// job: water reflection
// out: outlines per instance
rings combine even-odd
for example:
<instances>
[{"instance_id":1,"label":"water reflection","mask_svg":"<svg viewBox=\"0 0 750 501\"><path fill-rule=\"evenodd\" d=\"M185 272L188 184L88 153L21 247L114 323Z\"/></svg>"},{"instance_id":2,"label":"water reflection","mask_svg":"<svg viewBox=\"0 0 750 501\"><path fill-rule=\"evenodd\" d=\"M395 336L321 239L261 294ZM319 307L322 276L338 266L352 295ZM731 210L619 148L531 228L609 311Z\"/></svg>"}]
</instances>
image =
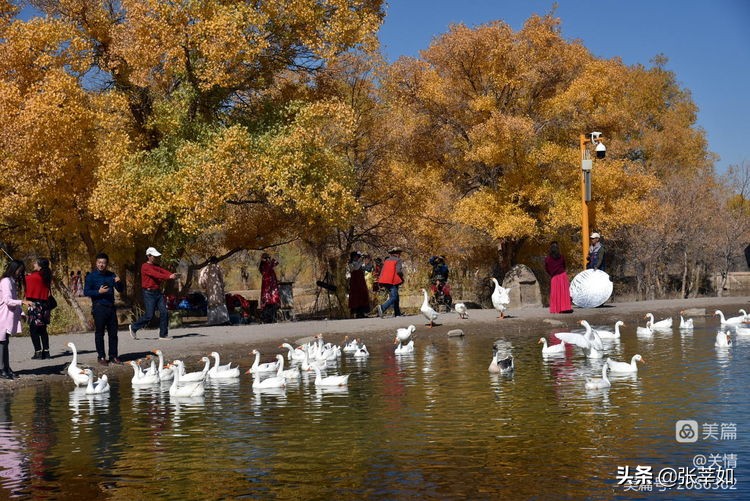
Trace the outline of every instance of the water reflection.
<instances>
[{"instance_id":1,"label":"water reflection","mask_svg":"<svg viewBox=\"0 0 750 501\"><path fill-rule=\"evenodd\" d=\"M686 468L686 449L674 441L674 422L679 419L737 423L739 431L748 426L744 411L750 404L750 397L743 389L750 381L747 359L750 339L733 336L734 346L727 350L715 349L716 322L696 326L694 333L659 333L646 340L625 328L619 340L605 340L605 355L626 362L637 352L648 362L634 374L609 374L612 386L605 390L586 390L585 377L599 377L604 359L589 359L570 347L564 357L543 359L537 341L547 331L499 333L496 325L474 329L464 339L419 335L413 355L395 356L393 345L370 343L367 360L346 356L326 369L329 374L351 374L347 388L315 388L314 374L306 373L283 389L253 391L251 378L208 382L204 396L197 399L170 399L167 385L133 388L128 377L112 382L112 394L90 396L67 385L50 384L19 391L13 399L5 398L0 406L0 479L3 494L19 493L30 498L37 491L60 498L78 495L92 499L115 493L116 497L193 498L208 487L212 497L353 498L487 498L509 491L517 498L628 498L614 480L618 465ZM514 357L515 371L510 375L488 373L493 344ZM749 454L748 438L738 434L737 441L702 444L705 452ZM740 463L735 476L747 479L748 468ZM748 497L748 486L741 485L736 497ZM701 498L698 492L684 495Z\"/></svg>"}]
</instances>

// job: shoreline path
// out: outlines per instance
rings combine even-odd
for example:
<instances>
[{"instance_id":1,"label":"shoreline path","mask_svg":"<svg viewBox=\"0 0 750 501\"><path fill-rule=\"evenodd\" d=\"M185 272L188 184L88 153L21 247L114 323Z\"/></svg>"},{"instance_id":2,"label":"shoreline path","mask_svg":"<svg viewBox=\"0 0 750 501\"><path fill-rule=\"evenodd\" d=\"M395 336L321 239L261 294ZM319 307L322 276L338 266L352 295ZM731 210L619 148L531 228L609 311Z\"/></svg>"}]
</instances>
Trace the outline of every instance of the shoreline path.
<instances>
[{"instance_id":1,"label":"shoreline path","mask_svg":"<svg viewBox=\"0 0 750 501\"><path fill-rule=\"evenodd\" d=\"M580 328L579 320L586 319L596 325L612 324L622 318L627 324L627 329L635 329L635 323L644 325L643 315L650 311L658 318L669 316L678 317L680 310L705 309L706 317L712 317L714 309L721 309L727 314L735 315L739 308L749 309L750 297L746 296L680 299L614 303L591 309L576 309L570 314L550 314L547 308L539 307L511 308L509 318L499 320L494 309L468 310L469 318L462 321L455 312L440 314L439 326L428 329L421 314L381 318L322 320L229 326L211 326L192 325L169 330L174 340L164 341L158 339L158 329L144 329L139 332L139 339L133 340L126 329L119 332L119 357L124 361L142 358L157 348L162 349L169 361L179 358L196 367L201 364L195 360L213 351L220 352L222 363L239 363L243 372L250 366L252 359L248 353L254 348L260 349L264 361L272 360L274 354L285 352L277 346L284 341L295 345L321 332L326 340L340 345L345 335L363 340L366 344L392 343L396 328L414 324L420 337L445 336L448 331L461 328L469 337L473 328L496 326L498 339L506 332L521 332L538 333L539 329ZM69 378L64 371L73 357L66 345L72 341L78 349L79 365L93 366L95 374L118 375L133 371L129 365L98 366L93 332L50 335L50 352L53 358L45 360L30 360L33 350L29 337L14 337L10 344L10 365L19 377L12 381L0 380L0 391Z\"/></svg>"}]
</instances>

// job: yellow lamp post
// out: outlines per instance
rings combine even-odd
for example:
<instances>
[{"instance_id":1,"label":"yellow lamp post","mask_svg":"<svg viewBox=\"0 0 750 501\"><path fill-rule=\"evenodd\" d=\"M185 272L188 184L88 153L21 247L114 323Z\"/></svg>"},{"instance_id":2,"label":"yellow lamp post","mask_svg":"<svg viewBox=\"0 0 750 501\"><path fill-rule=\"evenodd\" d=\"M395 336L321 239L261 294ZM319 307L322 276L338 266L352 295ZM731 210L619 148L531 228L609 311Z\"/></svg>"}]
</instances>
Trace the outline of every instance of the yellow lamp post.
<instances>
[{"instance_id":1,"label":"yellow lamp post","mask_svg":"<svg viewBox=\"0 0 750 501\"><path fill-rule=\"evenodd\" d=\"M596 157L600 159L604 158L606 153L606 148L602 142L602 136L600 132L592 132L592 133L580 135L581 167L581 192L582 214L582 265L584 269L586 268L590 242L590 232L589 223L590 219L589 206L591 199L591 172L593 165L593 161L589 147L589 145L593 145Z\"/></svg>"}]
</instances>

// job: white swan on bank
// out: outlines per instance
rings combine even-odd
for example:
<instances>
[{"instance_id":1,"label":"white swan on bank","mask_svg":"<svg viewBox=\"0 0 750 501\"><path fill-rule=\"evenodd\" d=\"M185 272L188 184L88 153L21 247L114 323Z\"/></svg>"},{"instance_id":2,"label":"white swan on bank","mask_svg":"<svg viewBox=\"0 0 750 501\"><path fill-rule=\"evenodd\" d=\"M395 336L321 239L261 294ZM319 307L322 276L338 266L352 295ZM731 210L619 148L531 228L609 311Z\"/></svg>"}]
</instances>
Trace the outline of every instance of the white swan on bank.
<instances>
[{"instance_id":1,"label":"white swan on bank","mask_svg":"<svg viewBox=\"0 0 750 501\"><path fill-rule=\"evenodd\" d=\"M543 344L541 352L543 357L554 356L564 356L566 352L566 345L564 341L552 345L548 345L548 341L545 337L541 337L538 342L539 343Z\"/></svg>"},{"instance_id":2,"label":"white swan on bank","mask_svg":"<svg viewBox=\"0 0 750 501\"><path fill-rule=\"evenodd\" d=\"M466 319L468 318L467 309L466 305L464 303L460 302L454 305L454 309L459 316L460 319Z\"/></svg>"},{"instance_id":3,"label":"white swan on bank","mask_svg":"<svg viewBox=\"0 0 750 501\"><path fill-rule=\"evenodd\" d=\"M602 366L602 372L601 378L586 378L585 389L603 389L608 388L612 385L607 377L608 364L604 363Z\"/></svg>"},{"instance_id":4,"label":"white swan on bank","mask_svg":"<svg viewBox=\"0 0 750 501\"><path fill-rule=\"evenodd\" d=\"M610 372L615 373L622 374L637 373L638 369L636 362L640 362L645 363L642 358L641 354L635 354L631 359L631 363L616 361L609 358L606 361L606 363L609 367Z\"/></svg>"},{"instance_id":5,"label":"white swan on bank","mask_svg":"<svg viewBox=\"0 0 750 501\"><path fill-rule=\"evenodd\" d=\"M432 308L429 303L429 298L427 292L425 288L421 289L424 297L423 302L420 308L420 311L429 323L425 325L430 327L434 326L437 319L439 315L437 311Z\"/></svg>"},{"instance_id":6,"label":"white swan on bank","mask_svg":"<svg viewBox=\"0 0 750 501\"><path fill-rule=\"evenodd\" d=\"M673 320L671 317L663 320L655 321L653 314L649 312L644 316L650 320L647 322L647 326L649 326L649 321L651 330L671 330L673 325Z\"/></svg>"},{"instance_id":7,"label":"white swan on bank","mask_svg":"<svg viewBox=\"0 0 750 501\"><path fill-rule=\"evenodd\" d=\"M240 377L240 370L238 366L232 367L231 364L220 365L220 357L219 353L214 351L210 353L214 360L214 366L208 370L207 375L210 379L231 379Z\"/></svg>"},{"instance_id":8,"label":"white swan on bank","mask_svg":"<svg viewBox=\"0 0 750 501\"><path fill-rule=\"evenodd\" d=\"M569 332L557 333L554 335L559 339L567 343L575 345L583 349L587 358L603 358L603 346L602 341L598 333L592 329L589 323L585 320L581 320L580 323L586 330L585 334L573 333Z\"/></svg>"},{"instance_id":9,"label":"white swan on bank","mask_svg":"<svg viewBox=\"0 0 750 501\"><path fill-rule=\"evenodd\" d=\"M349 374L344 375L321 377L321 372L318 367L314 367L316 375L315 381L314 383L316 387L333 387L346 386L348 383Z\"/></svg>"},{"instance_id":10,"label":"white swan on bank","mask_svg":"<svg viewBox=\"0 0 750 501\"><path fill-rule=\"evenodd\" d=\"M88 376L86 376L81 367L78 366L78 361L77 350L75 344L71 342L68 342L67 345L73 352L73 358L70 364L67 369L67 373L71 378L76 386L83 386L88 384Z\"/></svg>"},{"instance_id":11,"label":"white swan on bank","mask_svg":"<svg viewBox=\"0 0 750 501\"><path fill-rule=\"evenodd\" d=\"M614 330L610 331L607 329L598 329L597 332L602 339L619 339L621 335L619 327L625 325L624 321L618 320L614 325Z\"/></svg>"},{"instance_id":12,"label":"white swan on bank","mask_svg":"<svg viewBox=\"0 0 750 501\"><path fill-rule=\"evenodd\" d=\"M181 374L184 373L184 363L180 360L174 360L173 364L176 368L174 371L174 378L170 387L169 392L170 396L175 397L198 397L203 395L205 391L205 385L204 380L187 382L181 380Z\"/></svg>"},{"instance_id":13,"label":"white swan on bank","mask_svg":"<svg viewBox=\"0 0 750 501\"><path fill-rule=\"evenodd\" d=\"M491 280L494 284L494 290L491 297L492 302L493 306L500 314L498 318L504 318L507 306L510 302L509 296L510 288L502 288L496 278L492 277Z\"/></svg>"}]
</instances>

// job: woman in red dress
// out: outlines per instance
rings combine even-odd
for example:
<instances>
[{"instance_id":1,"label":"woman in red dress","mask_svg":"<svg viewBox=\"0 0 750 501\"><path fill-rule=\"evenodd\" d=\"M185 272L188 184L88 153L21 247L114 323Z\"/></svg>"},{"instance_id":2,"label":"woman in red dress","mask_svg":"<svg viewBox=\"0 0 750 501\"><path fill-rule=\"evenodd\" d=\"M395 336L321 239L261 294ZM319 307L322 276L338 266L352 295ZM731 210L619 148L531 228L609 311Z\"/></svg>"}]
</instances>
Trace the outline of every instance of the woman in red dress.
<instances>
[{"instance_id":1,"label":"woman in red dress","mask_svg":"<svg viewBox=\"0 0 750 501\"><path fill-rule=\"evenodd\" d=\"M571 301L569 287L569 280L566 271L566 265L564 256L560 252L559 245L556 241L551 243L549 253L545 258L545 269L551 278L549 308L551 313L560 313L572 311Z\"/></svg>"},{"instance_id":2,"label":"woman in red dress","mask_svg":"<svg viewBox=\"0 0 750 501\"><path fill-rule=\"evenodd\" d=\"M258 268L262 276L260 300L261 320L265 323L271 323L275 321L276 313L280 306L280 298L278 280L275 272L275 268L279 263L267 253L263 253Z\"/></svg>"},{"instance_id":3,"label":"woman in red dress","mask_svg":"<svg viewBox=\"0 0 750 501\"><path fill-rule=\"evenodd\" d=\"M348 270L350 275L348 305L352 315L356 318L365 318L366 314L370 311L370 303L368 289L365 277L365 273L363 259L363 255L359 252L354 251L350 255L350 261L348 266Z\"/></svg>"}]
</instances>

